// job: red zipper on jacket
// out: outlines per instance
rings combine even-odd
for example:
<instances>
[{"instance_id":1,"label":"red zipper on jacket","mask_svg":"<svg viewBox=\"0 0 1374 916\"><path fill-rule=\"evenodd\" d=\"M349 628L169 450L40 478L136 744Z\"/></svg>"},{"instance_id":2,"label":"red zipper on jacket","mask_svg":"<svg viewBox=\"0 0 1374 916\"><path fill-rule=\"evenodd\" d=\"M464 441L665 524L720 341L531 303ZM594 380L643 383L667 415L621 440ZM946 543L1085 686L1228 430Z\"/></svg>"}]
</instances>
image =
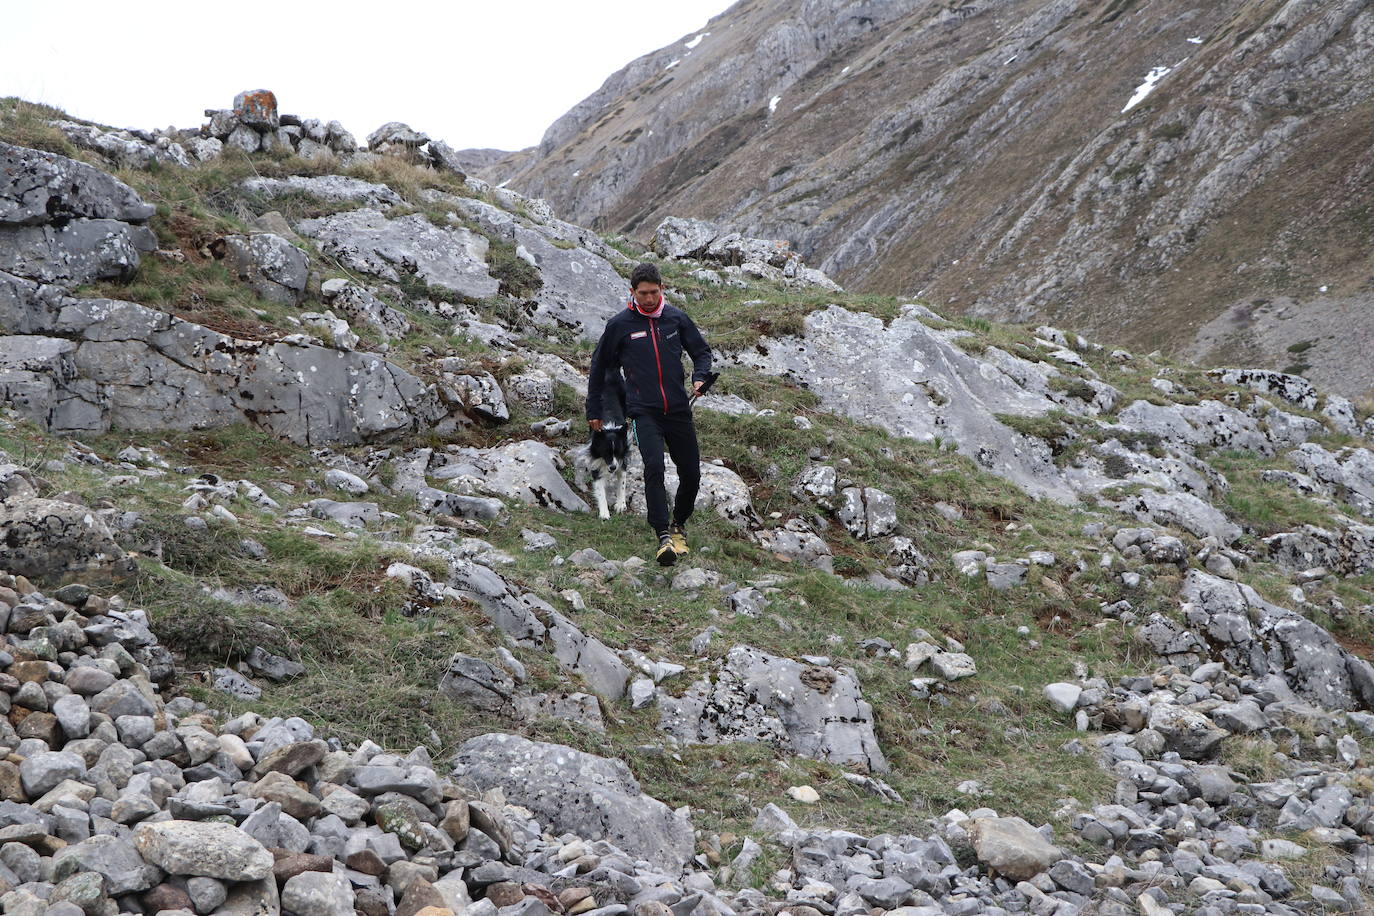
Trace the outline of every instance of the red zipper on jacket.
<instances>
[{"instance_id":1,"label":"red zipper on jacket","mask_svg":"<svg viewBox=\"0 0 1374 916\"><path fill-rule=\"evenodd\" d=\"M663 401L665 416L669 411L668 402L666 396L666 390L663 383L662 368L657 341L657 332L655 319L649 318L647 320L650 326L650 334L653 347L658 374L658 383Z\"/></svg>"}]
</instances>

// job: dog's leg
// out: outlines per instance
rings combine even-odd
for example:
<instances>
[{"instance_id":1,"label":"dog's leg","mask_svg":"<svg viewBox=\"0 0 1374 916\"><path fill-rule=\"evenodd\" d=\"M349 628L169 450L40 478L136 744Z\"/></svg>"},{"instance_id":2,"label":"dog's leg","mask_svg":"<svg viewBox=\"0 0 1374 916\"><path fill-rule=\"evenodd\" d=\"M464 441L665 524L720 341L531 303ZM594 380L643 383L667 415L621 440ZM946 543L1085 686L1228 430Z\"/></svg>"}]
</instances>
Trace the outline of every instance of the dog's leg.
<instances>
[{"instance_id":1,"label":"dog's leg","mask_svg":"<svg viewBox=\"0 0 1374 916\"><path fill-rule=\"evenodd\" d=\"M627 478L627 474L623 466L618 468L615 474L616 493L615 510L618 513L624 513L627 509L627 489L626 484Z\"/></svg>"},{"instance_id":2,"label":"dog's leg","mask_svg":"<svg viewBox=\"0 0 1374 916\"><path fill-rule=\"evenodd\" d=\"M607 507L606 480L603 472L595 477L593 484L593 489L598 509L598 514L601 519L606 520L610 518L610 514Z\"/></svg>"}]
</instances>

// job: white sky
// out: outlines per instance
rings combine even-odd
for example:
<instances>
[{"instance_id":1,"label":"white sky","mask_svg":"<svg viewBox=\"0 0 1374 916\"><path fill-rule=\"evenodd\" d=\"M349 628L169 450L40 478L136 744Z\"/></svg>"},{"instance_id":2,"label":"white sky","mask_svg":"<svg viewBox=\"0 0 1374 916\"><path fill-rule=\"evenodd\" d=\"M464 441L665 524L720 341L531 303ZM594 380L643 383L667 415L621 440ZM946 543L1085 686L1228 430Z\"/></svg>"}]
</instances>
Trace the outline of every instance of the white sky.
<instances>
[{"instance_id":1,"label":"white sky","mask_svg":"<svg viewBox=\"0 0 1374 916\"><path fill-rule=\"evenodd\" d=\"M282 112L340 122L360 140L386 121L402 121L457 148L490 147L513 150L536 144L552 122L632 59L679 40L690 40L733 0L677 0L667 4L625 0L389 0L325 2L238 0L222 3L157 0L0 0L0 93L61 107L71 115L119 127L194 127L204 122L204 108L229 108L236 92L264 87L276 93Z\"/></svg>"}]
</instances>

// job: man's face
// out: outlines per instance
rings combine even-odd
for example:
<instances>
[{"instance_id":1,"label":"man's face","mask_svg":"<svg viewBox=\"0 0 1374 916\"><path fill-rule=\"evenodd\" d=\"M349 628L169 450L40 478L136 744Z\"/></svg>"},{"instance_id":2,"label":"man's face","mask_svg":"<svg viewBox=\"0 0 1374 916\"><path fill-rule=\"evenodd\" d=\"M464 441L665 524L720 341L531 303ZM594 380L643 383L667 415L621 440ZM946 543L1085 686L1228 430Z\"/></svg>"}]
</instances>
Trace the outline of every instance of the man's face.
<instances>
[{"instance_id":1,"label":"man's face","mask_svg":"<svg viewBox=\"0 0 1374 916\"><path fill-rule=\"evenodd\" d=\"M662 293L662 285L645 281L632 288L632 294L637 306L644 310L652 311L658 307Z\"/></svg>"}]
</instances>

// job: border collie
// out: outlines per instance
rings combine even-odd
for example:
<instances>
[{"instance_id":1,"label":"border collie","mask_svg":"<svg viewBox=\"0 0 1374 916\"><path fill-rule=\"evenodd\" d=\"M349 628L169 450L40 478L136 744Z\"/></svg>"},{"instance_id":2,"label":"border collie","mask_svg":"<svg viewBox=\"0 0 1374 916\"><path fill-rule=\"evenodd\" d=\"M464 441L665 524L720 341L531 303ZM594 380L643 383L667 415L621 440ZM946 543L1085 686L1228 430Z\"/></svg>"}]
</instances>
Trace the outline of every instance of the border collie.
<instances>
[{"instance_id":1,"label":"border collie","mask_svg":"<svg viewBox=\"0 0 1374 916\"><path fill-rule=\"evenodd\" d=\"M627 507L626 474L629 457L629 431L625 415L626 394L621 371L617 368L606 372L603 400L603 428L592 432L588 449L589 468L599 516L602 520L610 518L607 500L607 477L612 478L615 486L615 513L623 513Z\"/></svg>"}]
</instances>

